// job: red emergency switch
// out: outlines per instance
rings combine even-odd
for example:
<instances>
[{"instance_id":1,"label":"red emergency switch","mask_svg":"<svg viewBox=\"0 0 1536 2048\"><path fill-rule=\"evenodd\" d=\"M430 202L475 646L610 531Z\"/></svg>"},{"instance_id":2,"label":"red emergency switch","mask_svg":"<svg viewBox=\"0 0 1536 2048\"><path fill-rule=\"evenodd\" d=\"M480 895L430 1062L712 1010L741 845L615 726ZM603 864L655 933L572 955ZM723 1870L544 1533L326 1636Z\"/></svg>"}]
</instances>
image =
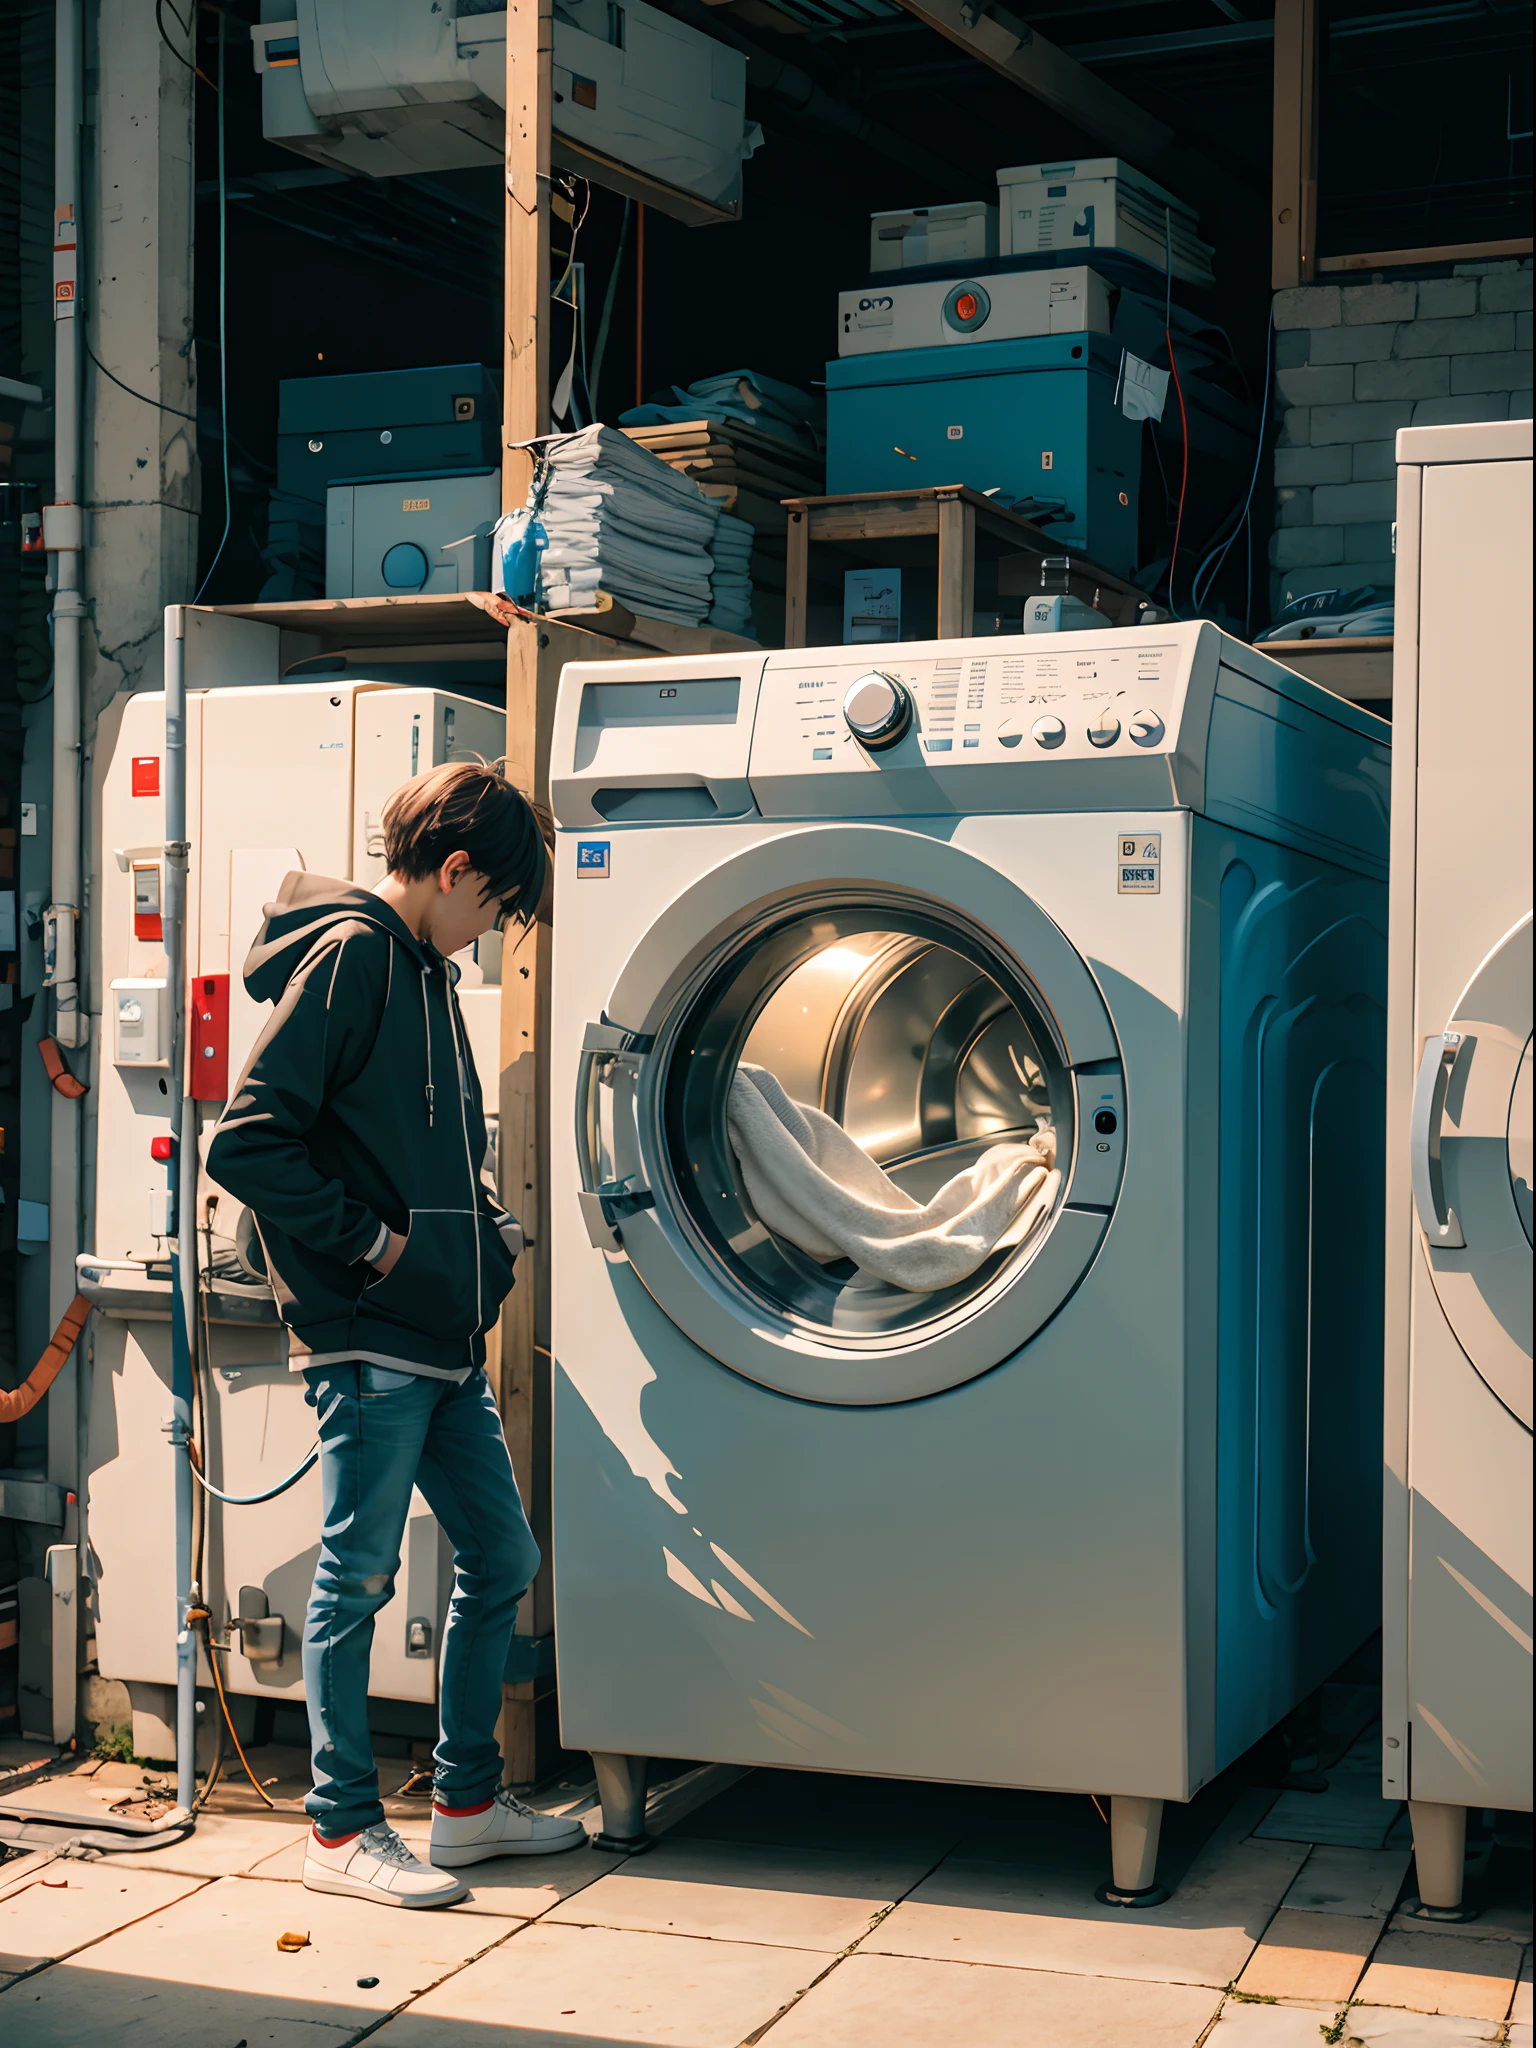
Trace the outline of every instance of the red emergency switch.
<instances>
[{"instance_id":1,"label":"red emergency switch","mask_svg":"<svg viewBox=\"0 0 1536 2048\"><path fill-rule=\"evenodd\" d=\"M190 1055L190 1096L197 1101L225 1101L229 1093L229 978L228 974L196 976L191 983L188 1008Z\"/></svg>"}]
</instances>

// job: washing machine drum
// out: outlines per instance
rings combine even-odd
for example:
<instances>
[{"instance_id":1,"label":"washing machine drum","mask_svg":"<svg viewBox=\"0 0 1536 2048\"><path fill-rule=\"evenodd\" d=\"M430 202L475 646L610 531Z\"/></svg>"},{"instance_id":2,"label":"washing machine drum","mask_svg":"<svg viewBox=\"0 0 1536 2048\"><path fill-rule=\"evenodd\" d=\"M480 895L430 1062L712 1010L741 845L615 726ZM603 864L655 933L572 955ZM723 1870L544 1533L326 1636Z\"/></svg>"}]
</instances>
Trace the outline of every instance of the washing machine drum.
<instances>
[{"instance_id":1,"label":"washing machine drum","mask_svg":"<svg viewBox=\"0 0 1536 2048\"><path fill-rule=\"evenodd\" d=\"M577 1103L585 1207L594 1241L627 1256L658 1304L692 1340L729 1367L790 1395L844 1404L917 1399L969 1379L1015 1353L1066 1301L1095 1257L1117 1191L1125 1134L1118 1049L1096 983L1061 933L1025 893L970 856L905 831L826 827L751 850L684 894L637 947L599 1024L589 1027ZM813 1255L758 1214L728 1123L731 1087L743 1067L769 1072L792 1101L831 1118L912 1202L924 1205L995 1146L1035 1143L1059 1171L1033 1187L1032 1223L947 1284L926 1288L874 1276L851 1258Z\"/></svg>"}]
</instances>

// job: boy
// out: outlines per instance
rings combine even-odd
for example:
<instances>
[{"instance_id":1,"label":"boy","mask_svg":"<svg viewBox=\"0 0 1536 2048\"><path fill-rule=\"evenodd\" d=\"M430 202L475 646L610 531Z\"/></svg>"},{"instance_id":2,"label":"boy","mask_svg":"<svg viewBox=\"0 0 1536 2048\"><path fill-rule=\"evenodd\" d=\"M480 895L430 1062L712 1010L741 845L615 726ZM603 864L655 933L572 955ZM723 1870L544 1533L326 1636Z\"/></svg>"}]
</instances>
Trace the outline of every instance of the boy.
<instances>
[{"instance_id":1,"label":"boy","mask_svg":"<svg viewBox=\"0 0 1536 2048\"><path fill-rule=\"evenodd\" d=\"M494 1733L517 1604L539 1565L484 1368L485 1336L511 1286L520 1231L480 1180L486 1139L479 1088L456 1002L451 957L497 925L533 919L546 882L546 850L533 811L498 769L475 760L439 767L396 790L383 813L387 875L373 890L300 872L288 875L245 964L251 995L276 1004L209 1148L210 1173L255 1214L295 1368L303 1371L319 1420L324 1523L302 1654L314 1759L305 1885L403 1907L446 1905L466 1894L453 1869L498 1855L558 1852L583 1840L581 1824L537 1814L500 1788L501 1762ZM418 1485L454 1547L455 1584L442 1646L441 1702L429 1863L417 1859L384 1821L366 1715L374 1616L392 1595L412 1486Z\"/></svg>"}]
</instances>

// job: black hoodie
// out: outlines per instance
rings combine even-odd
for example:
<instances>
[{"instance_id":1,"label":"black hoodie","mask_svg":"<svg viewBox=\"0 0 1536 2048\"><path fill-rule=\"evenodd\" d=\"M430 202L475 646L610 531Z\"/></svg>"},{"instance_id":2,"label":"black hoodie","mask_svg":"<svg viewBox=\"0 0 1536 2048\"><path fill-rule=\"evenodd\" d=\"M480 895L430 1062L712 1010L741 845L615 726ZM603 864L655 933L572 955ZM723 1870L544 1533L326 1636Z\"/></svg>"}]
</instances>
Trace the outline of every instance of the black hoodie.
<instances>
[{"instance_id":1,"label":"black hoodie","mask_svg":"<svg viewBox=\"0 0 1536 2048\"><path fill-rule=\"evenodd\" d=\"M481 1094L454 992L458 970L416 937L386 903L357 885L304 873L289 874L247 958L243 980L254 999L277 1003L211 1141L208 1169L256 1218L295 1365L306 1357L358 1357L457 1378L484 1362L487 1331L512 1285L512 1258L497 1228L506 1218L480 1179L486 1143ZM383 1279L366 1262L384 1224L409 1238L397 1263Z\"/></svg>"}]
</instances>

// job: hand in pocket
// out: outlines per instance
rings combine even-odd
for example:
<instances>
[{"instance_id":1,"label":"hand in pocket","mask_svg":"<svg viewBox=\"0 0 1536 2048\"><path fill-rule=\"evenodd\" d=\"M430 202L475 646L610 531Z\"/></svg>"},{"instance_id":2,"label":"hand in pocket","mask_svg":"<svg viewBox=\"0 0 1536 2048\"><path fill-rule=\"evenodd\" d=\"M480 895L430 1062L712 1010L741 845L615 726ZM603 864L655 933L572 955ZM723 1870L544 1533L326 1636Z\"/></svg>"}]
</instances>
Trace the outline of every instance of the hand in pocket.
<instances>
[{"instance_id":1,"label":"hand in pocket","mask_svg":"<svg viewBox=\"0 0 1536 2048\"><path fill-rule=\"evenodd\" d=\"M403 1254L409 1237L409 1229L403 1232L391 1231L383 1252L373 1264L373 1269L381 1279L390 1273Z\"/></svg>"}]
</instances>

